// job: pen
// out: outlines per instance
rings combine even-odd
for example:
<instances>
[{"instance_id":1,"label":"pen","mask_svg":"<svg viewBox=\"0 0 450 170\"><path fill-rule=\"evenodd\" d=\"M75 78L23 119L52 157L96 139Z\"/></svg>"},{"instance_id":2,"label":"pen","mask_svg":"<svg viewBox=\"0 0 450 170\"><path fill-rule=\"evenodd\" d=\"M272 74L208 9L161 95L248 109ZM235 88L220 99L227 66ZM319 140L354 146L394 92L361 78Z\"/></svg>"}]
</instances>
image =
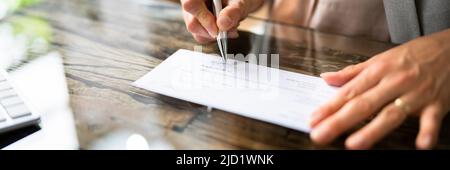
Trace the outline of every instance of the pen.
<instances>
[{"instance_id":1,"label":"pen","mask_svg":"<svg viewBox=\"0 0 450 170\"><path fill-rule=\"evenodd\" d=\"M216 39L217 39L217 43L219 48L220 54L222 57L224 62L228 61L227 60L227 32L225 31L219 31L219 32ZM222 9L222 0L213 0L214 8L214 12L216 16L216 18L218 17Z\"/></svg>"}]
</instances>

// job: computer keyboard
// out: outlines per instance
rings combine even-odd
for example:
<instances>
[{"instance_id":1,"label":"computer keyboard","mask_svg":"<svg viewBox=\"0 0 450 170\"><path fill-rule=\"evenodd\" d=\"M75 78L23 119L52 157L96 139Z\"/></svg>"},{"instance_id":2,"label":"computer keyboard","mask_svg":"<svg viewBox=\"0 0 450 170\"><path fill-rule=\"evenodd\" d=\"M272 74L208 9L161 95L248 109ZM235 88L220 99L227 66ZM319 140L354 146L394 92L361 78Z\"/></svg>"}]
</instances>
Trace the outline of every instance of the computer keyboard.
<instances>
[{"instance_id":1,"label":"computer keyboard","mask_svg":"<svg viewBox=\"0 0 450 170\"><path fill-rule=\"evenodd\" d=\"M4 132L25 126L35 124L37 124L39 120L39 116L33 114L25 104L23 99L22 99L9 81L7 75L7 73L2 70L0 72L0 133Z\"/></svg>"}]
</instances>

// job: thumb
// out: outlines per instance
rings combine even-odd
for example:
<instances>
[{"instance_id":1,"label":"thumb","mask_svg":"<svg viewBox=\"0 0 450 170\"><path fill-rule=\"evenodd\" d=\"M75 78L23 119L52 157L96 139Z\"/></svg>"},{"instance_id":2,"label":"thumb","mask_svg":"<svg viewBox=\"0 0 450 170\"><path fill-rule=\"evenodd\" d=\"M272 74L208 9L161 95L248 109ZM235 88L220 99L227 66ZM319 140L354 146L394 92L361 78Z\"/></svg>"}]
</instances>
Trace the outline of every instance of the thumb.
<instances>
[{"instance_id":1,"label":"thumb","mask_svg":"<svg viewBox=\"0 0 450 170\"><path fill-rule=\"evenodd\" d=\"M221 12L217 20L217 25L220 31L228 31L233 28L237 26L241 20L245 18L248 14L245 5L242 3L232 3L235 1L231 1L228 6L225 7Z\"/></svg>"}]
</instances>

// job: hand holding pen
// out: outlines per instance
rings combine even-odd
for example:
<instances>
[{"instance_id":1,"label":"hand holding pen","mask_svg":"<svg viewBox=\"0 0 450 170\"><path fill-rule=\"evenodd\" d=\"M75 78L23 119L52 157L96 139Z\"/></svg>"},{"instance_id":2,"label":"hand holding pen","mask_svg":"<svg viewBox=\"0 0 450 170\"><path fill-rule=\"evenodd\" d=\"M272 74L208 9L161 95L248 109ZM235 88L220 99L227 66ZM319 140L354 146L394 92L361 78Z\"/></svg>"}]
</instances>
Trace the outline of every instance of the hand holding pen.
<instances>
[{"instance_id":1,"label":"hand holding pen","mask_svg":"<svg viewBox=\"0 0 450 170\"><path fill-rule=\"evenodd\" d=\"M212 7L214 1L210 0L181 0L183 11L184 18L186 25L188 31L192 34L196 41L203 44L215 42L217 36L220 31L228 32L227 38L236 38L239 36L237 30L240 21L246 18L249 13L254 11L258 9L264 2L264 0L223 0L223 10L219 14L217 19L212 10L207 7Z\"/></svg>"}]
</instances>

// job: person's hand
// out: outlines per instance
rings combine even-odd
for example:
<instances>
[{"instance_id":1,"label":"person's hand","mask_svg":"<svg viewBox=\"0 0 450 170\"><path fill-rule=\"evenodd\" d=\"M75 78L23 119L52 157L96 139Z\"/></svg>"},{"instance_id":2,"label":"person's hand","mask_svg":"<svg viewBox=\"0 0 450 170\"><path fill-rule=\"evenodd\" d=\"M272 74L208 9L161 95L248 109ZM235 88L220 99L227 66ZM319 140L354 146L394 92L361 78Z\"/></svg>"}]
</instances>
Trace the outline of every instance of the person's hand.
<instances>
[{"instance_id":1,"label":"person's hand","mask_svg":"<svg viewBox=\"0 0 450 170\"><path fill-rule=\"evenodd\" d=\"M335 98L315 111L312 116L311 121L312 131L310 135L313 141L319 144L328 144L342 134L363 121L375 117L369 123L349 136L344 143L348 149L368 149L400 125L409 116L415 115L419 117L420 128L415 142L418 149L430 149L437 143L442 120L450 109L450 29L445 31L417 39L380 54L363 63L348 67L338 72L323 73L321 76L329 85L342 86Z\"/></svg>"},{"instance_id":2,"label":"person's hand","mask_svg":"<svg viewBox=\"0 0 450 170\"><path fill-rule=\"evenodd\" d=\"M240 21L247 17L248 14L256 10L263 4L264 0L223 0L224 4L224 8L216 19L215 15L210 11L209 11L207 3L212 3L212 0L181 0L183 11L184 18L187 29L193 36L197 42L202 43L209 43L214 41L219 31L228 31L228 38L234 38L238 37L238 33L237 28Z\"/></svg>"}]
</instances>

